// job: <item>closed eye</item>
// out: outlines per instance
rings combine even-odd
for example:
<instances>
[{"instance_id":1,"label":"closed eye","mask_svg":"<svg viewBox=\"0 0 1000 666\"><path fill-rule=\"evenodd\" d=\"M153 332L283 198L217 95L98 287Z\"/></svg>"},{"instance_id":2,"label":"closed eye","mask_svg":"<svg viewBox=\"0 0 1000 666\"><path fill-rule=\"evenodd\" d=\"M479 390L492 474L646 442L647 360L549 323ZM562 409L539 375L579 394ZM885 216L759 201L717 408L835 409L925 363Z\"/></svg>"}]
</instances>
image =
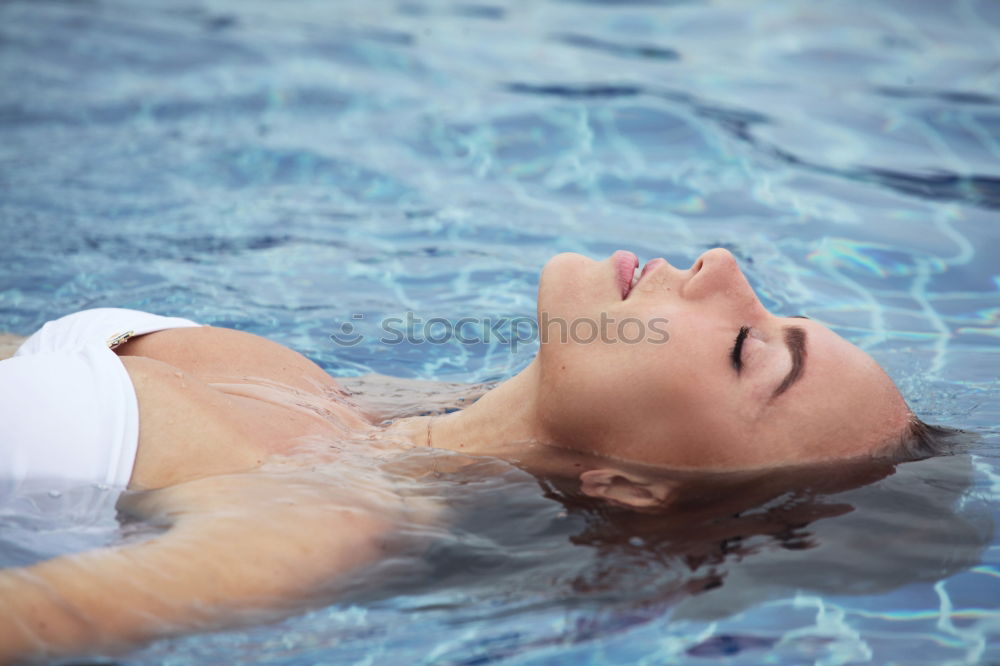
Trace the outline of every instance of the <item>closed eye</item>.
<instances>
[{"instance_id":1,"label":"closed eye","mask_svg":"<svg viewBox=\"0 0 1000 666\"><path fill-rule=\"evenodd\" d=\"M742 326L739 330L730 353L731 364L738 374L741 372L743 364L742 357L742 347L750 329L746 326Z\"/></svg>"}]
</instances>

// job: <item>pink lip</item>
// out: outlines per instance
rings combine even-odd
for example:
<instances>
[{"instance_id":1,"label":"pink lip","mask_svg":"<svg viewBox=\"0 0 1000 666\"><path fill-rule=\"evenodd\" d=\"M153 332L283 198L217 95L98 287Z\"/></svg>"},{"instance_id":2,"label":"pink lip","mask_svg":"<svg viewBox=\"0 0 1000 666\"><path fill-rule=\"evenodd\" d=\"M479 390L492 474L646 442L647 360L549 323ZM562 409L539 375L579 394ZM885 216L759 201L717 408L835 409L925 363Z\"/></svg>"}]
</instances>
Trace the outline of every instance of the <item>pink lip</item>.
<instances>
[{"instance_id":1,"label":"pink lip","mask_svg":"<svg viewBox=\"0 0 1000 666\"><path fill-rule=\"evenodd\" d=\"M667 263L665 259L660 257L649 260L642 269L639 278L640 282L643 277L649 272L657 267L658 265Z\"/></svg>"},{"instance_id":2,"label":"pink lip","mask_svg":"<svg viewBox=\"0 0 1000 666\"><path fill-rule=\"evenodd\" d=\"M640 284L646 274L651 272L661 265L666 265L666 260L662 258L654 258L647 262L640 273L638 278L635 283L636 288ZM634 287L631 283L631 278L630 276L623 292L623 300L627 298L632 292ZM639 264L635 263L629 274L631 276L634 272L634 268Z\"/></svg>"},{"instance_id":3,"label":"pink lip","mask_svg":"<svg viewBox=\"0 0 1000 666\"><path fill-rule=\"evenodd\" d=\"M639 266L639 261L637 257L634 253L623 250L618 250L612 256L616 279L623 300L627 297L631 289L631 284L635 269Z\"/></svg>"}]
</instances>

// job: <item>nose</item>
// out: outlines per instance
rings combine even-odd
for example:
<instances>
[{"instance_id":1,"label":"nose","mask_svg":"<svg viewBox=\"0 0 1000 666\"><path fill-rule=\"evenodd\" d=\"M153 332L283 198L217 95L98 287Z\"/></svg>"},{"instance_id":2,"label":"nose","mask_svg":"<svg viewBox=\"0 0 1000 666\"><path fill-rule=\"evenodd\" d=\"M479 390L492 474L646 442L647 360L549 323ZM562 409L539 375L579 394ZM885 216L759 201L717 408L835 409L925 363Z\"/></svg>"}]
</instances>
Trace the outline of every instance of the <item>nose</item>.
<instances>
[{"instance_id":1,"label":"nose","mask_svg":"<svg viewBox=\"0 0 1000 666\"><path fill-rule=\"evenodd\" d=\"M695 299L723 296L730 300L735 301L734 305L745 306L749 305L762 307L753 290L740 269L736 259L727 249L715 248L704 253L695 262L689 270L690 275L683 289L683 294L686 298Z\"/></svg>"},{"instance_id":2,"label":"nose","mask_svg":"<svg viewBox=\"0 0 1000 666\"><path fill-rule=\"evenodd\" d=\"M736 260L730 251L720 247L718 247L707 251L700 256L698 258L691 267L692 277L703 269L707 269L714 272L723 271L734 271L739 272L739 268Z\"/></svg>"}]
</instances>

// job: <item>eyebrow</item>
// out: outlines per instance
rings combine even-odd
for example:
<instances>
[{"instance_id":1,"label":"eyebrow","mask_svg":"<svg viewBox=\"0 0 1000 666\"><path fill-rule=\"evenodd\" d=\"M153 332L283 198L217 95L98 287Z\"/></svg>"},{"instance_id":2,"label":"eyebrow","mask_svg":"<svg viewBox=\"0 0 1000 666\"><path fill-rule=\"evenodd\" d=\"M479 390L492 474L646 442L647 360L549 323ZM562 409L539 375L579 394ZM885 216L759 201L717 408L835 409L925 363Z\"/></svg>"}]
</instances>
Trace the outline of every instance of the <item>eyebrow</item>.
<instances>
[{"instance_id":1,"label":"eyebrow","mask_svg":"<svg viewBox=\"0 0 1000 666\"><path fill-rule=\"evenodd\" d=\"M803 328L795 326L784 328L784 341L791 357L792 367L773 393L769 400L773 400L786 391L797 381L801 378L804 371L806 356L806 334Z\"/></svg>"}]
</instances>

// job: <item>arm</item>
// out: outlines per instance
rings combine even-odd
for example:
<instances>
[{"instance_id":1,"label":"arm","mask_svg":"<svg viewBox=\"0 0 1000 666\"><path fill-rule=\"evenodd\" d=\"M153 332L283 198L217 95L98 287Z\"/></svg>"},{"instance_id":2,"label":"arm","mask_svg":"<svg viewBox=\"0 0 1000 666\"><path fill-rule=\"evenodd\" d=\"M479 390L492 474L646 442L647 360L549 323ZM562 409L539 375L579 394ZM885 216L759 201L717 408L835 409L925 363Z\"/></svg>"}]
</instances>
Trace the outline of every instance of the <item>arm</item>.
<instances>
[{"instance_id":1,"label":"arm","mask_svg":"<svg viewBox=\"0 0 1000 666\"><path fill-rule=\"evenodd\" d=\"M0 664L22 659L121 650L140 642L191 631L201 631L271 619L330 601L338 578L382 557L390 523L371 512L356 511L330 495L330 479L320 482L299 476L246 474L197 481L141 496L135 509L173 522L166 534L134 545L92 551L53 559L28 567L0 571Z\"/></svg>"}]
</instances>

